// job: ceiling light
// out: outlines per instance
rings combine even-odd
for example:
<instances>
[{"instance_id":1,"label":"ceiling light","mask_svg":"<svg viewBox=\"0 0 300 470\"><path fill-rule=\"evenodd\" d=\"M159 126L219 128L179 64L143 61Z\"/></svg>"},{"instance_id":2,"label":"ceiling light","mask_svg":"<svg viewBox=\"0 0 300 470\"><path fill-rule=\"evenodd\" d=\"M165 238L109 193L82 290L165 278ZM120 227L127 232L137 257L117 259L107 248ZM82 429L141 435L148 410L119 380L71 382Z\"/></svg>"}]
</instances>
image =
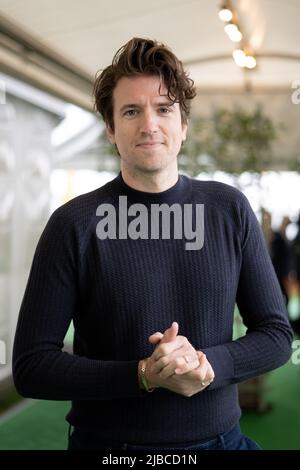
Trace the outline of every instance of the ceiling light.
<instances>
[{"instance_id":1,"label":"ceiling light","mask_svg":"<svg viewBox=\"0 0 300 470\"><path fill-rule=\"evenodd\" d=\"M239 47L233 51L232 55L237 66L244 68L251 69L255 68L257 64L256 60L248 43L247 39L243 33L241 28L241 24L236 10L233 6L233 2L230 0L224 0L220 2L218 14L220 19L225 22L224 29L230 40L236 43L240 43Z\"/></svg>"},{"instance_id":2,"label":"ceiling light","mask_svg":"<svg viewBox=\"0 0 300 470\"><path fill-rule=\"evenodd\" d=\"M241 49L235 49L232 54L235 62L237 66L242 67L244 67L245 63L245 52Z\"/></svg>"},{"instance_id":3,"label":"ceiling light","mask_svg":"<svg viewBox=\"0 0 300 470\"><path fill-rule=\"evenodd\" d=\"M242 33L237 29L238 30L233 30L228 33L228 35L231 41L236 42L240 42L242 38Z\"/></svg>"},{"instance_id":4,"label":"ceiling light","mask_svg":"<svg viewBox=\"0 0 300 470\"><path fill-rule=\"evenodd\" d=\"M231 22L227 24L224 27L225 32L229 35L237 31L238 31L238 29L236 25Z\"/></svg>"},{"instance_id":5,"label":"ceiling light","mask_svg":"<svg viewBox=\"0 0 300 470\"><path fill-rule=\"evenodd\" d=\"M255 68L256 66L256 60L253 56L249 55L246 55L244 61L245 59L245 67L249 68L250 69Z\"/></svg>"},{"instance_id":6,"label":"ceiling light","mask_svg":"<svg viewBox=\"0 0 300 470\"><path fill-rule=\"evenodd\" d=\"M219 10L219 11L218 15L222 21L227 22L231 20L233 16L232 11L230 9L223 7Z\"/></svg>"}]
</instances>

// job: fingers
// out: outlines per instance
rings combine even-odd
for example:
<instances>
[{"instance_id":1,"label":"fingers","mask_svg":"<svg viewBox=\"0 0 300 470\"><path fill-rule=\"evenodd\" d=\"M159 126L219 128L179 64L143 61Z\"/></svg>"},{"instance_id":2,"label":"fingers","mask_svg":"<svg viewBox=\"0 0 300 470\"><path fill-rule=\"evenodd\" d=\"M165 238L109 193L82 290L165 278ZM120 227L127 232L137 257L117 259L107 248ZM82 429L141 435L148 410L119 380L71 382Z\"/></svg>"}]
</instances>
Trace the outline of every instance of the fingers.
<instances>
[{"instance_id":1,"label":"fingers","mask_svg":"<svg viewBox=\"0 0 300 470\"><path fill-rule=\"evenodd\" d=\"M211 365L207 359L206 355L204 353L200 353L203 355L200 359L200 365L198 369L197 368L197 372L199 372L199 378L202 388L202 390L208 386L214 379L215 375ZM199 356L199 350L198 352L198 358Z\"/></svg>"},{"instance_id":2,"label":"fingers","mask_svg":"<svg viewBox=\"0 0 300 470\"><path fill-rule=\"evenodd\" d=\"M214 380L215 376L214 372L212 368L212 367L208 361L208 369L207 374L204 381L205 386L209 385Z\"/></svg>"},{"instance_id":3,"label":"fingers","mask_svg":"<svg viewBox=\"0 0 300 470\"><path fill-rule=\"evenodd\" d=\"M176 369L181 370L185 373L198 367L199 365L199 359L197 353L190 343L186 342L184 338L182 343L177 343L183 345L174 350L169 354L162 356L157 360L152 363L151 369L153 373L161 373L164 371L163 377L174 375Z\"/></svg>"},{"instance_id":4,"label":"fingers","mask_svg":"<svg viewBox=\"0 0 300 470\"><path fill-rule=\"evenodd\" d=\"M197 355L192 355L186 354L182 356L184 360L183 361L182 360L180 365L175 368L174 373L177 375L181 375L185 374L190 371L196 369L200 366L199 356L196 354Z\"/></svg>"},{"instance_id":5,"label":"fingers","mask_svg":"<svg viewBox=\"0 0 300 470\"><path fill-rule=\"evenodd\" d=\"M207 375L208 369L208 362L205 354L203 353L201 357L200 358L200 364L197 370L199 373L199 377L201 384L205 382L205 379Z\"/></svg>"},{"instance_id":6,"label":"fingers","mask_svg":"<svg viewBox=\"0 0 300 470\"><path fill-rule=\"evenodd\" d=\"M199 360L202 354L203 353L198 354L188 340L183 336L178 336L178 322L173 322L170 328L166 329L164 333L158 332L155 333L149 337L149 343L157 345L156 348L151 357L151 374L158 374L162 379L167 378L175 374L178 375L183 375L199 367ZM206 374L206 369L202 372Z\"/></svg>"},{"instance_id":7,"label":"fingers","mask_svg":"<svg viewBox=\"0 0 300 470\"><path fill-rule=\"evenodd\" d=\"M161 332L157 332L153 334L149 337L149 342L154 345L159 343L163 337L163 334Z\"/></svg>"},{"instance_id":8,"label":"fingers","mask_svg":"<svg viewBox=\"0 0 300 470\"><path fill-rule=\"evenodd\" d=\"M182 355L182 352L184 347L186 353L192 352L195 353L195 351L191 344L188 341L186 337L182 336L177 336L173 341L166 343L162 343L162 342L158 345L153 353L153 357L154 361L158 361L166 356L168 356L161 363L162 367L166 366L170 361L170 355L176 351L177 351L176 356ZM182 351L178 352L180 348Z\"/></svg>"},{"instance_id":9,"label":"fingers","mask_svg":"<svg viewBox=\"0 0 300 470\"><path fill-rule=\"evenodd\" d=\"M198 367L199 365L199 361L197 355L190 356L184 355L186 356L178 356L165 367L160 371L159 376L162 378L167 378L173 376L174 374L179 375L190 371ZM186 362L186 357L190 357L189 362Z\"/></svg>"},{"instance_id":10,"label":"fingers","mask_svg":"<svg viewBox=\"0 0 300 470\"><path fill-rule=\"evenodd\" d=\"M156 344L159 342L163 343L171 341L173 341L176 337L178 333L178 324L177 322L173 322L170 328L169 328L162 334L161 332L157 332L153 334L149 337L149 342L152 344Z\"/></svg>"}]
</instances>

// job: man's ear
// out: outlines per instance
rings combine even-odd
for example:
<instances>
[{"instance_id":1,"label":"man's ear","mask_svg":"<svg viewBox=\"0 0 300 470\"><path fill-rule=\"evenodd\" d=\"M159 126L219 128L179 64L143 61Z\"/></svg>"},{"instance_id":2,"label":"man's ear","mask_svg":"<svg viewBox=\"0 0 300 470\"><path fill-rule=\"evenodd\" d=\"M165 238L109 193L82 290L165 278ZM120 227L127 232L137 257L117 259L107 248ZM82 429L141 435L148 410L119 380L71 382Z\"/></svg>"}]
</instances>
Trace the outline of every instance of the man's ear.
<instances>
[{"instance_id":1,"label":"man's ear","mask_svg":"<svg viewBox=\"0 0 300 470\"><path fill-rule=\"evenodd\" d=\"M109 124L106 124L106 133L107 137L111 144L115 144L116 143L114 133L111 128Z\"/></svg>"},{"instance_id":2,"label":"man's ear","mask_svg":"<svg viewBox=\"0 0 300 470\"><path fill-rule=\"evenodd\" d=\"M182 141L185 141L187 136L188 124L188 120L186 123L182 123Z\"/></svg>"}]
</instances>

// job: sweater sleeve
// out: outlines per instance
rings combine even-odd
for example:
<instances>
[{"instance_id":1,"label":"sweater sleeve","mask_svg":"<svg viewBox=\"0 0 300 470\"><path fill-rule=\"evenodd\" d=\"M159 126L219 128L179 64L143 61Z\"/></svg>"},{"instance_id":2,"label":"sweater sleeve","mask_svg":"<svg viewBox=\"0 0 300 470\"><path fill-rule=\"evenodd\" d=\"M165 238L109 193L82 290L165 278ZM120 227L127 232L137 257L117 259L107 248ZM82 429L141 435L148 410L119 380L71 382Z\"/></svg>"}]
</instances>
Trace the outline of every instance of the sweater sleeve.
<instances>
[{"instance_id":1,"label":"sweater sleeve","mask_svg":"<svg viewBox=\"0 0 300 470\"><path fill-rule=\"evenodd\" d=\"M21 395L32 398L58 400L96 400L138 396L142 395L138 385L137 367L139 361L101 361L78 356L62 351L64 338L77 307L78 299L78 288L79 236L75 229L70 212L63 205L51 217L38 243L21 307L18 321L13 350L13 376L16 388Z\"/></svg>"},{"instance_id":2,"label":"sweater sleeve","mask_svg":"<svg viewBox=\"0 0 300 470\"><path fill-rule=\"evenodd\" d=\"M236 300L238 307L247 331L245 336L234 341L205 349L204 351L215 372L215 381L210 385L211 390L254 377L283 365L289 358L291 354L292 331L289 324L287 314L282 295L271 261L261 229L247 199L242 194L240 214L242 233L241 239L242 261L238 285Z\"/></svg>"}]
</instances>

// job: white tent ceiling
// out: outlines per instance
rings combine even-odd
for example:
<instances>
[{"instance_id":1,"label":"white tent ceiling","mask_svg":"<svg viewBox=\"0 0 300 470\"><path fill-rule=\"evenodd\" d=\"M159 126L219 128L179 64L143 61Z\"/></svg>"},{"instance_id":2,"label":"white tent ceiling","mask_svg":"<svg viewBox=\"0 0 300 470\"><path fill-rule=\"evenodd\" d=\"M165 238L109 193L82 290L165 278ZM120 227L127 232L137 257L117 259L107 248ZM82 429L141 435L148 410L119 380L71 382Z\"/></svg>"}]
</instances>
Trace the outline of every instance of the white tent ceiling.
<instances>
[{"instance_id":1,"label":"white tent ceiling","mask_svg":"<svg viewBox=\"0 0 300 470\"><path fill-rule=\"evenodd\" d=\"M246 72L235 65L231 55L234 45L224 33L223 26L218 16L218 0L151 0L151 2L140 0L18 0L0 0L0 13L26 31L44 45L51 48L83 70L93 78L97 70L108 65L117 49L133 36L151 37L168 44L186 65L198 86L223 88L232 87L243 87L246 80L254 86L290 88L293 80L300 79L300 30L299 26L300 8L300 0L237 0L232 2L237 11L242 30L257 56L257 69Z\"/></svg>"}]
</instances>

